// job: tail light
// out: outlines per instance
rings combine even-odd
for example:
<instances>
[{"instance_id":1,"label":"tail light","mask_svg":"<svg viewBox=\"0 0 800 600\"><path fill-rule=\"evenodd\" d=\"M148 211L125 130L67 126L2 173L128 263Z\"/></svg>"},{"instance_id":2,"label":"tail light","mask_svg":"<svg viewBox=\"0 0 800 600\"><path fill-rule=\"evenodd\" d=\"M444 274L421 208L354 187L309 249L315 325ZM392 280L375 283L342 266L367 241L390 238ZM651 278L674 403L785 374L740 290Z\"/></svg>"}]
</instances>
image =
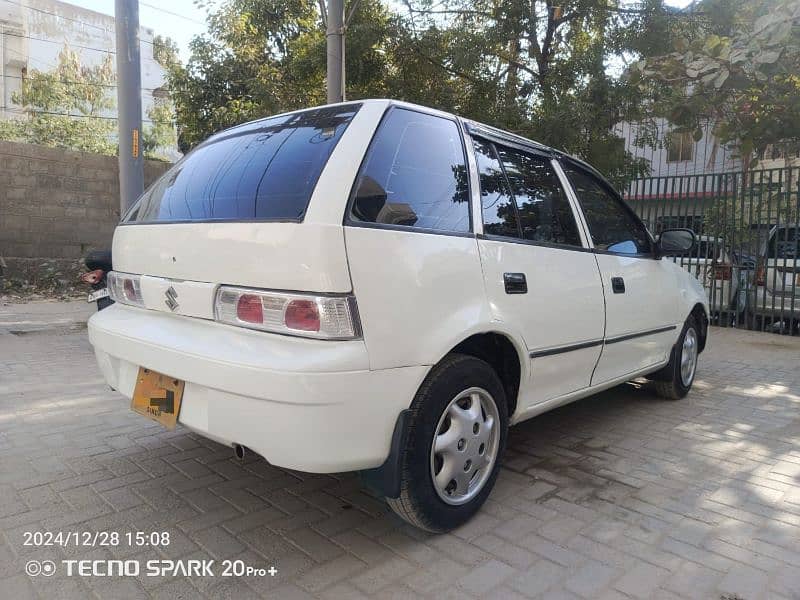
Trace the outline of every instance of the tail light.
<instances>
[{"instance_id":1,"label":"tail light","mask_svg":"<svg viewBox=\"0 0 800 600\"><path fill-rule=\"evenodd\" d=\"M729 264L717 264L713 266L713 276L715 280L722 280L727 281L731 280L732 276L732 266Z\"/></svg>"},{"instance_id":2,"label":"tail light","mask_svg":"<svg viewBox=\"0 0 800 600\"><path fill-rule=\"evenodd\" d=\"M104 271L101 269L95 269L95 270L84 273L80 275L80 280L84 283L88 284L93 285L101 281L104 274Z\"/></svg>"},{"instance_id":3,"label":"tail light","mask_svg":"<svg viewBox=\"0 0 800 600\"><path fill-rule=\"evenodd\" d=\"M766 286L766 271L765 266L763 262L759 262L756 269L754 278L756 286Z\"/></svg>"},{"instance_id":4,"label":"tail light","mask_svg":"<svg viewBox=\"0 0 800 600\"><path fill-rule=\"evenodd\" d=\"M141 290L140 279L140 275L129 274L112 271L108 273L107 279L110 298L118 303L136 306L140 307L144 307Z\"/></svg>"},{"instance_id":5,"label":"tail light","mask_svg":"<svg viewBox=\"0 0 800 600\"><path fill-rule=\"evenodd\" d=\"M215 319L222 323L277 333L322 339L334 339L338 340L359 338L361 334L354 297L349 295L319 295L265 291L227 286L221 286L217 291L215 302Z\"/></svg>"}]
</instances>

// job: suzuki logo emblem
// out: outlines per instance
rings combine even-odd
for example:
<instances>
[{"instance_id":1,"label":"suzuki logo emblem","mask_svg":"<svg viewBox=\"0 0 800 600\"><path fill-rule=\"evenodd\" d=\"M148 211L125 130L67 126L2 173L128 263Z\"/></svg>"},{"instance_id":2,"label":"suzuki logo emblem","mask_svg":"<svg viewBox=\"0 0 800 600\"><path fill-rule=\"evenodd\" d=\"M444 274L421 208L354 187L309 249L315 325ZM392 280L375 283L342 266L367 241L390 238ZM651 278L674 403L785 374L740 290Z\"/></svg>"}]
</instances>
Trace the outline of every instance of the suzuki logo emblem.
<instances>
[{"instance_id":1,"label":"suzuki logo emblem","mask_svg":"<svg viewBox=\"0 0 800 600\"><path fill-rule=\"evenodd\" d=\"M173 312L180 306L176 300L178 295L174 287L170 286L165 293L166 298L165 303Z\"/></svg>"}]
</instances>

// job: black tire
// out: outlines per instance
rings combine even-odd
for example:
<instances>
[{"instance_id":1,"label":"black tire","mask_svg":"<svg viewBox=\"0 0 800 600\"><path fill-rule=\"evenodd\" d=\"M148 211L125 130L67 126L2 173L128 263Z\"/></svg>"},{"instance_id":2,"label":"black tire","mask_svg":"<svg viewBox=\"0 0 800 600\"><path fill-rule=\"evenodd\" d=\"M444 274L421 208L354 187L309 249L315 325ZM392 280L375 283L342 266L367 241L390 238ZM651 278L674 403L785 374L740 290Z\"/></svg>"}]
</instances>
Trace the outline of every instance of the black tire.
<instances>
[{"instance_id":1,"label":"black tire","mask_svg":"<svg viewBox=\"0 0 800 600\"><path fill-rule=\"evenodd\" d=\"M387 503L399 516L416 527L436 533L449 531L467 522L480 508L490 493L496 480L507 439L508 423L507 405L504 389L498 375L488 363L472 356L453 354L444 358L429 374L418 391L411 406L405 447L401 456L400 481L400 496L395 499L387 498ZM462 504L456 505L446 503L439 495L433 481L431 458L431 448L440 419L454 398L472 387L482 388L490 394L497 409L499 443L490 474L474 497Z\"/></svg>"},{"instance_id":2,"label":"black tire","mask_svg":"<svg viewBox=\"0 0 800 600\"><path fill-rule=\"evenodd\" d=\"M681 359L684 342L690 329L694 331L695 339L699 341L699 329L694 317L690 315L686 321L680 335L671 352L669 363L652 377L656 392L665 399L676 400L684 398L690 390L696 376L696 364L688 385L684 382L681 373Z\"/></svg>"}]
</instances>

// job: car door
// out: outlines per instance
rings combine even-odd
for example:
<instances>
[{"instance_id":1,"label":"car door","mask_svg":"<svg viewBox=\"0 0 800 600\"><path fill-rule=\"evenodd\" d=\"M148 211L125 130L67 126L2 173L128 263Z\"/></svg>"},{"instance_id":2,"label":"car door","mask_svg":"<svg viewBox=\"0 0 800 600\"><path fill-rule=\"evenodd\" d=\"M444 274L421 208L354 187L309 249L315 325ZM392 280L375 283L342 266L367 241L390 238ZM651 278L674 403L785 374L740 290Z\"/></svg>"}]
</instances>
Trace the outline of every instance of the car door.
<instances>
[{"instance_id":1,"label":"car door","mask_svg":"<svg viewBox=\"0 0 800 600\"><path fill-rule=\"evenodd\" d=\"M607 182L576 162L562 159L562 167L571 185L577 200L594 249L594 254L601 276L605 297L605 331L602 352L592 378L592 386L641 372L653 366L665 363L685 316L680 317L680 290L677 284L676 266L655 257L653 240L642 223Z\"/></svg>"},{"instance_id":2,"label":"car door","mask_svg":"<svg viewBox=\"0 0 800 600\"><path fill-rule=\"evenodd\" d=\"M532 405L588 387L601 348L604 326L604 312L602 286L596 262L576 218L576 211L565 191L556 166L547 154L496 140L472 137L479 176L483 233L479 235L478 244L492 318L517 333L525 341L531 362L531 380L521 385L519 407L522 412Z\"/></svg>"}]
</instances>

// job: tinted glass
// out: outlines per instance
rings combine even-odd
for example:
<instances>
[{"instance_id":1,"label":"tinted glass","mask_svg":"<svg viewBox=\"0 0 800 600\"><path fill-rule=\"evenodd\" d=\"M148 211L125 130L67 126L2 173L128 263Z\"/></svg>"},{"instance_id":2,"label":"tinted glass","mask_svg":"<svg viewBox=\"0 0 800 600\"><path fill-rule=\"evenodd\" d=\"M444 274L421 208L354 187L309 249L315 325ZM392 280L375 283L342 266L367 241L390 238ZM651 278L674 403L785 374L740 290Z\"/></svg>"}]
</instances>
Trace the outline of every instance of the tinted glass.
<instances>
[{"instance_id":1,"label":"tinted glass","mask_svg":"<svg viewBox=\"0 0 800 600\"><path fill-rule=\"evenodd\" d=\"M337 107L327 107L264 120L242 126L215 136L190 153L162 176L140 199L124 221L129 222L233 220L302 220L319 176L337 142L358 109L358 104Z\"/></svg>"},{"instance_id":2,"label":"tinted glass","mask_svg":"<svg viewBox=\"0 0 800 600\"><path fill-rule=\"evenodd\" d=\"M775 231L770 242L770 247L769 258L784 259L793 259L800 258L800 229L781 227Z\"/></svg>"},{"instance_id":3,"label":"tinted glass","mask_svg":"<svg viewBox=\"0 0 800 600\"><path fill-rule=\"evenodd\" d=\"M651 249L649 236L643 225L633 217L619 199L598 179L589 173L568 163L564 163L563 167L576 193L587 223L595 247L601 250L630 255L649 253Z\"/></svg>"},{"instance_id":4,"label":"tinted glass","mask_svg":"<svg viewBox=\"0 0 800 600\"><path fill-rule=\"evenodd\" d=\"M497 150L504 167L511 191L515 199L523 239L539 242L581 246L576 222L565 193L549 159L513 149L498 146Z\"/></svg>"},{"instance_id":5,"label":"tinted glass","mask_svg":"<svg viewBox=\"0 0 800 600\"><path fill-rule=\"evenodd\" d=\"M481 199L484 227L485 234L512 237L521 237L517 221L517 215L500 162L492 144L476 139L474 145L480 178Z\"/></svg>"},{"instance_id":6,"label":"tinted glass","mask_svg":"<svg viewBox=\"0 0 800 600\"><path fill-rule=\"evenodd\" d=\"M384 119L373 140L358 178L350 218L355 221L412 227L454 232L468 232L470 228L469 202L465 159L459 129L454 121L404 109L393 109Z\"/></svg>"}]
</instances>

